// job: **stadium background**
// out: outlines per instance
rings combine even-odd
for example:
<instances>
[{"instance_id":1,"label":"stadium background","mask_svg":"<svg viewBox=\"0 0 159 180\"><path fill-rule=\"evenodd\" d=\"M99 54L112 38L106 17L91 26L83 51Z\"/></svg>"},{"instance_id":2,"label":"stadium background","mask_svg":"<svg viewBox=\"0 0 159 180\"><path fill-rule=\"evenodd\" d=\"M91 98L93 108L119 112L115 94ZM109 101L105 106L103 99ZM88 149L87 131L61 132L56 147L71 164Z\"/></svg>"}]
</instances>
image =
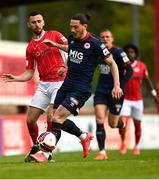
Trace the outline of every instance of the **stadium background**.
<instances>
[{"instance_id":1,"label":"stadium background","mask_svg":"<svg viewBox=\"0 0 159 180\"><path fill-rule=\"evenodd\" d=\"M46 22L46 29L56 29L61 31L66 37L69 33L69 19L73 13L82 11L88 13L92 16L92 20L90 23L89 30L97 35L102 28L107 27L111 29L115 36L116 44L123 46L127 43L133 42L139 46L141 54L141 59L147 64L151 77L157 85L157 79L155 62L156 58L154 49L155 45L155 4L157 1L146 0L143 6L139 6L106 1L100 1L90 0L82 2L72 1L60 1L53 1L45 3L41 2L33 4L28 3L19 5L15 2L12 4L8 1L2 3L3 9L1 5L0 12L0 74L3 72L10 72L18 74L24 71L25 67L25 49L27 44L26 42L31 38L31 34L26 28L26 16L28 12L37 9L43 12ZM38 79L38 75L36 72L34 79L26 83L8 83L0 82L0 143L0 154L3 155L22 154L27 152L31 143L28 134L25 123L25 114L31 97L35 90ZM158 136L159 125L156 105L144 86L143 90L145 102L145 113L143 127L143 135L141 143L141 148L159 148L159 134ZM82 109L79 118L71 118L84 130L90 130L95 134L95 120L93 114L92 103L92 99L90 99L85 108ZM81 150L78 140L71 137L71 142L70 139L70 135L65 134L59 144L56 151L76 151ZM112 130L106 125L108 129L108 147L111 149L115 149L119 148L119 136L117 131ZM130 122L130 129L128 137L129 145L130 149L133 145L133 128ZM45 126L45 115L41 117L39 125L42 130ZM93 89L95 89L98 75L98 70L95 74L93 84ZM95 150L96 148L96 142L94 142L91 148Z\"/></svg>"}]
</instances>

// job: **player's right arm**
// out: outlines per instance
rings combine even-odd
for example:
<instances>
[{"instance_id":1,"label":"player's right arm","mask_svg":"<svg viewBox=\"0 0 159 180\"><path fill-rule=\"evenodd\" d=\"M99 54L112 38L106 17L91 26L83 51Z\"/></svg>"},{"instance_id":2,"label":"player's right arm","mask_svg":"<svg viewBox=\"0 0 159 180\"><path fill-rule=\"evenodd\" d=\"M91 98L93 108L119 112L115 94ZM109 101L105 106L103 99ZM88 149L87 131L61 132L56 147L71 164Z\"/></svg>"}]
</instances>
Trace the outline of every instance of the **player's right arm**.
<instances>
[{"instance_id":1,"label":"player's right arm","mask_svg":"<svg viewBox=\"0 0 159 180\"><path fill-rule=\"evenodd\" d=\"M66 52L68 52L68 45L62 44L57 43L52 41L48 39L46 39L41 43L44 43L49 46L51 47L55 47L60 49Z\"/></svg>"},{"instance_id":2,"label":"player's right arm","mask_svg":"<svg viewBox=\"0 0 159 180\"><path fill-rule=\"evenodd\" d=\"M25 72L20 75L7 74L7 73L2 74L1 77L5 82L24 82L29 80L32 79L34 72L34 70L26 70Z\"/></svg>"}]
</instances>

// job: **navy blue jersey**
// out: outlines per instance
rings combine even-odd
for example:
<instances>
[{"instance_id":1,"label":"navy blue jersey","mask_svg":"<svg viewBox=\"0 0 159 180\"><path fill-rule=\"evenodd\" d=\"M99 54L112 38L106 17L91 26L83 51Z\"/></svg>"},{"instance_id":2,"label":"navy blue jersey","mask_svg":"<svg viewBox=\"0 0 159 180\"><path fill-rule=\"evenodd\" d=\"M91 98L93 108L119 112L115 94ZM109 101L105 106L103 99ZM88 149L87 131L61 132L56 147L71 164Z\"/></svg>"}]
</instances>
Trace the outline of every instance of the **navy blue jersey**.
<instances>
[{"instance_id":1,"label":"navy blue jersey","mask_svg":"<svg viewBox=\"0 0 159 180\"><path fill-rule=\"evenodd\" d=\"M113 75L112 75L110 67L104 61L100 59L100 74L98 83L97 87L96 92L97 93L111 94L112 88L113 90L114 84ZM112 55L113 55L113 59L114 59L118 67L119 72L119 76L121 87L122 89L125 83L122 80L124 79L124 75L126 67L127 66L129 65L130 67L130 62L126 54L121 48L114 46L109 50Z\"/></svg>"},{"instance_id":2,"label":"navy blue jersey","mask_svg":"<svg viewBox=\"0 0 159 180\"><path fill-rule=\"evenodd\" d=\"M62 86L62 89L67 90L80 91L87 92L91 92L91 84L94 71L98 63L98 59L99 57L103 59L108 56L111 54L110 53L105 46L98 37L95 36L90 33L87 33L86 37L84 39L80 40L75 39L71 35L68 39L68 46L69 44L68 53L68 64L67 62L68 67L68 71L66 77Z\"/></svg>"}]
</instances>

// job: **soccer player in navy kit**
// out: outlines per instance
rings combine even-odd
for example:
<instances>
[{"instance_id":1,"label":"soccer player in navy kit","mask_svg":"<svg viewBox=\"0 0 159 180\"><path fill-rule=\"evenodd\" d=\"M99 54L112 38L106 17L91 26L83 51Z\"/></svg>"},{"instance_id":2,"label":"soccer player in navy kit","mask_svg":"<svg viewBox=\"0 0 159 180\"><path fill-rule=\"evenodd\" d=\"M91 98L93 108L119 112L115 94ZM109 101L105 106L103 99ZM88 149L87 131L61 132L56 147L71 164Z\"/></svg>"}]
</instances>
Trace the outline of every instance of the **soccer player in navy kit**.
<instances>
[{"instance_id":1,"label":"soccer player in navy kit","mask_svg":"<svg viewBox=\"0 0 159 180\"><path fill-rule=\"evenodd\" d=\"M124 96L123 95L120 99L116 99L112 96L111 92L114 86L112 72L111 74L110 68L106 62L102 60L99 61L101 61L99 66L100 70L100 74L98 83L94 98L94 104L96 119L97 126L96 133L97 140L100 152L99 153L95 158L95 160L102 160L107 159L107 156L105 147L105 143L106 135L104 127L104 123L108 118L108 124L113 128L123 128L123 123L119 121L119 116L123 102L123 100ZM120 48L114 45L113 44L113 36L110 30L108 29L103 29L100 33L100 37L102 41L106 46L108 49L112 54L114 59L117 64L119 72L120 82L120 86L123 90L126 82L128 81L132 74L132 70L129 59L128 58L125 52Z\"/></svg>"},{"instance_id":2,"label":"soccer player in navy kit","mask_svg":"<svg viewBox=\"0 0 159 180\"><path fill-rule=\"evenodd\" d=\"M56 137L57 141L59 140L61 133L62 124L67 118L70 114L77 115L80 108L81 108L91 95L91 85L93 74L97 65L99 56L110 66L112 71L114 82L114 86L112 90L112 97L119 99L123 94L121 87L120 89L119 74L118 69L116 64L112 56L105 46L100 40L99 38L93 35L87 31L87 29L89 18L87 15L80 13L74 15L71 19L70 23L70 27L72 35L68 39L68 46L58 44L51 41L43 41L48 45L57 47L63 50L68 51L68 55L67 68L68 68L66 77L63 84L59 90L55 99L54 108L56 109L52 119L53 124L52 125L52 133L54 133ZM42 160L43 153L40 157L35 154L34 157L36 161ZM67 67L64 65L61 70L61 73ZM91 135L88 134L88 138L92 138ZM89 147L90 141L88 145Z\"/></svg>"}]
</instances>

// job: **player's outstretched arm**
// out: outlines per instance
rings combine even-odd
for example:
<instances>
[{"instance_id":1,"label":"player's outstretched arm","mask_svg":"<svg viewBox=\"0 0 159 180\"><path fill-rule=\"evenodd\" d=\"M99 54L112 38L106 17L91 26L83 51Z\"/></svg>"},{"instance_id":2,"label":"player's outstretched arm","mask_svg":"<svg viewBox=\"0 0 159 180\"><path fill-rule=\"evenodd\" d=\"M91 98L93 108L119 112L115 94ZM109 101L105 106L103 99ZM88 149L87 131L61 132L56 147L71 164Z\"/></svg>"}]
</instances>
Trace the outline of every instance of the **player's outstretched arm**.
<instances>
[{"instance_id":1,"label":"player's outstretched arm","mask_svg":"<svg viewBox=\"0 0 159 180\"><path fill-rule=\"evenodd\" d=\"M1 77L5 82L24 82L29 80L33 77L34 71L32 70L26 70L23 74L15 76L16 75L4 73L1 75Z\"/></svg>"},{"instance_id":2,"label":"player's outstretched arm","mask_svg":"<svg viewBox=\"0 0 159 180\"><path fill-rule=\"evenodd\" d=\"M106 63L110 66L113 76L114 82L114 86L112 92L112 97L118 99L123 95L123 92L121 88L120 88L119 73L117 65L114 60L111 54L110 56L109 56L105 59Z\"/></svg>"},{"instance_id":3,"label":"player's outstretched arm","mask_svg":"<svg viewBox=\"0 0 159 180\"><path fill-rule=\"evenodd\" d=\"M46 39L41 43L44 43L49 46L52 47L56 47L66 52L68 52L68 45L65 45L54 42L48 39Z\"/></svg>"},{"instance_id":4,"label":"player's outstretched arm","mask_svg":"<svg viewBox=\"0 0 159 180\"><path fill-rule=\"evenodd\" d=\"M151 95L152 95L156 103L159 103L159 99L157 95L157 91L156 91L150 78L145 78L144 80L148 89L151 91Z\"/></svg>"}]
</instances>

